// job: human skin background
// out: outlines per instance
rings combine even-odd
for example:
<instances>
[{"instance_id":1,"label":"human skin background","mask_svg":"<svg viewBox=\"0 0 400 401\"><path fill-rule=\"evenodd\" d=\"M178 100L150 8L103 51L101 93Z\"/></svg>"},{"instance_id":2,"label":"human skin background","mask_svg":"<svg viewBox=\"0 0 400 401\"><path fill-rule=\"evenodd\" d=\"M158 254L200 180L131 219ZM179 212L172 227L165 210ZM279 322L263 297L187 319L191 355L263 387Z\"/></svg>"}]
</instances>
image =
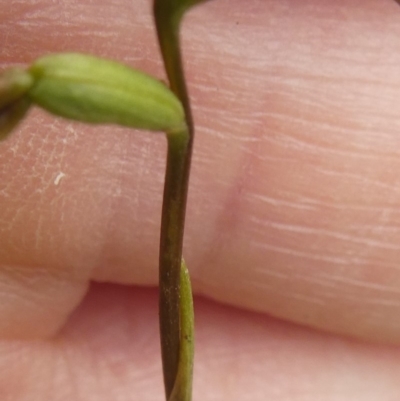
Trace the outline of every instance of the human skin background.
<instances>
[{"instance_id":1,"label":"human skin background","mask_svg":"<svg viewBox=\"0 0 400 401\"><path fill-rule=\"evenodd\" d=\"M194 400L393 401L400 399L400 159L400 8L393 0L215 0L192 11L184 21L184 53L197 130L187 217L185 252L196 295L196 355ZM166 146L164 135L110 127L93 127L61 120L35 109L10 139L0 145L0 394L2 401L163 400L157 312L157 254ZM164 79L148 1L52 0L0 1L0 65L25 65L45 52L80 51L120 60Z\"/></svg>"}]
</instances>

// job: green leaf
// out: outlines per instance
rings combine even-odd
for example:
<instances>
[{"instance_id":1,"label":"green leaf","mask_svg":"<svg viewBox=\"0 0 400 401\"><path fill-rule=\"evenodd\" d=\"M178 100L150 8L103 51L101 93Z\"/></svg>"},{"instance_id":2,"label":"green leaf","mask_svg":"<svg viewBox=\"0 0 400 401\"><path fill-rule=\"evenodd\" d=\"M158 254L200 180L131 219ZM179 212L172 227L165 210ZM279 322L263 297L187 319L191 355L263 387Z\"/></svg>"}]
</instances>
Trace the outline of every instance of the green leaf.
<instances>
[{"instance_id":1,"label":"green leaf","mask_svg":"<svg viewBox=\"0 0 400 401\"><path fill-rule=\"evenodd\" d=\"M178 366L176 378L174 386L168 401L191 401L193 368L194 348L194 317L193 300L191 287L189 273L184 260L182 258L180 274L180 342Z\"/></svg>"},{"instance_id":2,"label":"green leaf","mask_svg":"<svg viewBox=\"0 0 400 401\"><path fill-rule=\"evenodd\" d=\"M160 81L142 72L116 62L92 56L75 53L65 53L46 56L35 61L28 71L34 76L35 83L29 91L29 95L32 101L50 112L63 117L89 123L101 124L106 123L117 124L130 127L172 133L185 131L184 113L181 103L173 93Z\"/></svg>"}]
</instances>

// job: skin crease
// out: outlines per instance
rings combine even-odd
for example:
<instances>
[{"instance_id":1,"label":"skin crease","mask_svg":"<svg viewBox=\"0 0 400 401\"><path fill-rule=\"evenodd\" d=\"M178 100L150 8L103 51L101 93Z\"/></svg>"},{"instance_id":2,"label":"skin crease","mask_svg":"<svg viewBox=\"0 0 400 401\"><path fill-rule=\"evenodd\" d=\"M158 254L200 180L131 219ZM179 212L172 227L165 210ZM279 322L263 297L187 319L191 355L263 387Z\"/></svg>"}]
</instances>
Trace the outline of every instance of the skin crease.
<instances>
[{"instance_id":1,"label":"skin crease","mask_svg":"<svg viewBox=\"0 0 400 401\"><path fill-rule=\"evenodd\" d=\"M196 355L194 400L376 400L391 401L399 399L400 349L400 212L400 123L397 100L400 95L400 8L392 0L282 0L218 0L197 8L185 19L184 51L197 131L188 208L185 251L196 295ZM165 154L165 136L112 127L92 127L57 119L34 109L10 139L0 145L0 338L0 392L2 400L163 400L157 314L157 291L151 288L157 284L157 254ZM68 1L33 0L13 3L3 8L0 29L2 66L24 65L45 52L81 51L120 60L164 79L148 1Z\"/></svg>"}]
</instances>

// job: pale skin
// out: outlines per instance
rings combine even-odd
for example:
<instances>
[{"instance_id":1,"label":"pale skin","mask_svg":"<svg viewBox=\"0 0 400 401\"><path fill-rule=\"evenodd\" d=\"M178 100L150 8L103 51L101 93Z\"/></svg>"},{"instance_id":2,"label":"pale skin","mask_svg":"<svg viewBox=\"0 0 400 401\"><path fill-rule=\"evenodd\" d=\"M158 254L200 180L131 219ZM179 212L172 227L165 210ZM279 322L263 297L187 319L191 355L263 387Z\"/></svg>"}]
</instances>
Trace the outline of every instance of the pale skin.
<instances>
[{"instance_id":1,"label":"pale skin","mask_svg":"<svg viewBox=\"0 0 400 401\"><path fill-rule=\"evenodd\" d=\"M191 181L184 252L191 273L196 302L196 356L194 400L202 400L385 401L400 399L400 136L400 7L390 0L282 0L215 1L193 10L184 23L184 51L197 131ZM110 127L91 127L58 119L35 109L8 141L0 144L0 395L5 401L58 400L163 400L157 312L157 259L166 139L161 135ZM2 9L3 23L0 28L2 66L25 64L44 53L66 51L87 52L119 60L163 78L148 0L80 1L64 4L44 1L14 3Z\"/></svg>"}]
</instances>

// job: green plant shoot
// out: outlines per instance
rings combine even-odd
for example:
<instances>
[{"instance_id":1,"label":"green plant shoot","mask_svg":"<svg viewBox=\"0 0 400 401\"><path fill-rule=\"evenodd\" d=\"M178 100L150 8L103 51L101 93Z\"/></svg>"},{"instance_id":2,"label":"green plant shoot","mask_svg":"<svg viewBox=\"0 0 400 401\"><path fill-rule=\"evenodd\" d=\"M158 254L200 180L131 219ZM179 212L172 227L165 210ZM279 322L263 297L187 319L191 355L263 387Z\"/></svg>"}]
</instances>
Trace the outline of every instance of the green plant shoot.
<instances>
[{"instance_id":1,"label":"green plant shoot","mask_svg":"<svg viewBox=\"0 0 400 401\"><path fill-rule=\"evenodd\" d=\"M27 69L14 68L6 71L0 76L0 134L5 138L23 118L31 105L36 105L58 116L74 120L97 124L115 124L135 128L166 132L169 144L168 165L179 163L182 158L181 146L187 144L188 134L184 110L181 103L173 92L158 80L146 74L116 62L88 55L73 53L47 55L38 59ZM175 356L178 364L174 386L168 401L189 401L191 397L191 387L193 364L193 304L188 271L182 258L180 265L179 283L178 287L180 302L178 306L179 312L178 320L179 348ZM171 208L174 213L180 208L180 203Z\"/></svg>"},{"instance_id":2,"label":"green plant shoot","mask_svg":"<svg viewBox=\"0 0 400 401\"><path fill-rule=\"evenodd\" d=\"M183 70L179 41L180 22L186 10L206 0L154 0L154 11L158 37L171 89L149 75L113 61L83 54L71 53L50 55L39 58L27 69L14 68L0 75L0 139L4 139L26 114L31 105L35 105L61 117L94 124L116 124L134 128L166 132L168 141L167 163L164 193L160 247L160 326L164 379L167 401L191 401L192 387L194 328L193 301L188 271L182 257L182 247L187 194L194 130Z\"/></svg>"}]
</instances>

